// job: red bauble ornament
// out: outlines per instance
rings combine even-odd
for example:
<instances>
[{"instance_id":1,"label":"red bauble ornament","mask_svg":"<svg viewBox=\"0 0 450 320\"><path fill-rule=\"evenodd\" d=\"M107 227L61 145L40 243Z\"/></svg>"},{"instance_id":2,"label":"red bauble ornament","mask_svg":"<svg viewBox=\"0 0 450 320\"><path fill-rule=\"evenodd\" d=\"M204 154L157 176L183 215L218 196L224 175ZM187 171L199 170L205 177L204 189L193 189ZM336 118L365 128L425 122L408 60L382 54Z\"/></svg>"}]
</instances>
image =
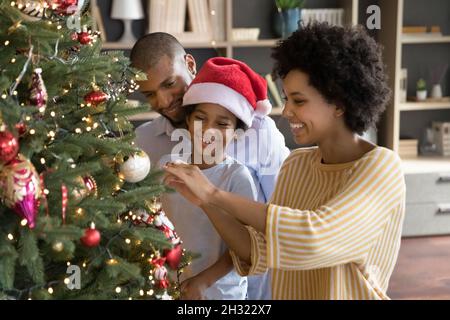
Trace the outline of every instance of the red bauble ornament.
<instances>
[{"instance_id":1,"label":"red bauble ornament","mask_svg":"<svg viewBox=\"0 0 450 320\"><path fill-rule=\"evenodd\" d=\"M172 270L177 270L181 260L182 254L182 248L181 244L177 244L173 249L169 249L164 251L164 257L166 258L166 262Z\"/></svg>"},{"instance_id":2,"label":"red bauble ornament","mask_svg":"<svg viewBox=\"0 0 450 320\"><path fill-rule=\"evenodd\" d=\"M15 127L19 135L19 137L23 136L26 132L27 131L27 127L25 123L24 122L20 122L16 124Z\"/></svg>"},{"instance_id":3,"label":"red bauble ornament","mask_svg":"<svg viewBox=\"0 0 450 320\"><path fill-rule=\"evenodd\" d=\"M99 90L95 90L97 91L93 91L84 96L84 98L85 102L94 106L96 106L108 100L109 98L109 96L105 93Z\"/></svg>"},{"instance_id":4,"label":"red bauble ornament","mask_svg":"<svg viewBox=\"0 0 450 320\"><path fill-rule=\"evenodd\" d=\"M80 239L81 243L87 247L95 247L99 245L101 239L101 235L100 233L95 227L94 223L92 223L90 227L91 228L86 229L84 236Z\"/></svg>"},{"instance_id":5,"label":"red bauble ornament","mask_svg":"<svg viewBox=\"0 0 450 320\"><path fill-rule=\"evenodd\" d=\"M86 45L91 43L93 39L93 37L87 32L80 32L82 33L78 33L78 37L77 38L80 43L81 44Z\"/></svg>"},{"instance_id":6,"label":"red bauble ornament","mask_svg":"<svg viewBox=\"0 0 450 320\"><path fill-rule=\"evenodd\" d=\"M0 170L0 197L7 207L12 209L21 217L27 220L29 228L34 228L35 224L35 220L38 212L38 205L41 194L40 179L32 163L21 154L19 153L17 156Z\"/></svg>"},{"instance_id":7,"label":"red bauble ornament","mask_svg":"<svg viewBox=\"0 0 450 320\"><path fill-rule=\"evenodd\" d=\"M0 128L0 164L4 164L8 163L15 158L19 150L19 145L17 140L15 136L10 132L6 130L3 131L2 132Z\"/></svg>"}]
</instances>

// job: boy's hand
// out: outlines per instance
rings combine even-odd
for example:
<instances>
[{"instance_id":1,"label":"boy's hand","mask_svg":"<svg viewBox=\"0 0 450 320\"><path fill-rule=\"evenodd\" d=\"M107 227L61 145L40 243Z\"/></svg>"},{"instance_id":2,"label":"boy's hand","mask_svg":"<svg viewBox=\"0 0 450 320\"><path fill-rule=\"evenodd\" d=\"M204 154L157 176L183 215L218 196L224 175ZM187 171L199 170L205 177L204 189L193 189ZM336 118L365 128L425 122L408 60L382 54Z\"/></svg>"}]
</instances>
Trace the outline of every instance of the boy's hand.
<instances>
[{"instance_id":1,"label":"boy's hand","mask_svg":"<svg viewBox=\"0 0 450 320\"><path fill-rule=\"evenodd\" d=\"M210 286L207 280L200 274L196 276L186 280L181 283L181 300L205 300L206 298L204 295L204 293Z\"/></svg>"}]
</instances>

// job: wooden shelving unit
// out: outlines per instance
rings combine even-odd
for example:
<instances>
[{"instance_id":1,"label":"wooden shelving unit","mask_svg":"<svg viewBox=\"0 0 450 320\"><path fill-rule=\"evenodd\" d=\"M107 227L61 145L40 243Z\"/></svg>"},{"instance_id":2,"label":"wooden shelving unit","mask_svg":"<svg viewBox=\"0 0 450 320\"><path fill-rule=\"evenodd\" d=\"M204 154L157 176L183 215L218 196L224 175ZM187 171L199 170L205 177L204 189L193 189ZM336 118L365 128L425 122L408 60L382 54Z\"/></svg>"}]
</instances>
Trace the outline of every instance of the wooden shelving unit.
<instances>
[{"instance_id":1,"label":"wooden shelving unit","mask_svg":"<svg viewBox=\"0 0 450 320\"><path fill-rule=\"evenodd\" d=\"M416 50L409 45L417 45L440 44L443 46L450 44L450 36L415 35L406 35L402 34L404 15L405 0L380 0L379 4L382 14L381 19L382 29L378 34L378 40L383 45L384 49L383 55L389 77L389 84L392 90L393 94L391 101L387 108L379 129L379 143L398 152L399 145L401 124L401 113L411 111L441 110L450 109L450 101L438 102L412 102L400 103L400 78L402 63L403 52L409 50ZM428 162L423 162L424 168Z\"/></svg>"},{"instance_id":2,"label":"wooden shelving unit","mask_svg":"<svg viewBox=\"0 0 450 320\"><path fill-rule=\"evenodd\" d=\"M400 111L416 111L435 110L450 109L450 101L446 102L412 102L400 103Z\"/></svg>"},{"instance_id":3,"label":"wooden shelving unit","mask_svg":"<svg viewBox=\"0 0 450 320\"><path fill-rule=\"evenodd\" d=\"M233 58L233 48L269 48L275 46L279 39L259 39L255 41L233 41L231 36L233 27L233 6L239 5L239 2L235 0L225 0L225 23L226 39L225 41L193 42L182 42L184 47L190 49L215 49L219 50L220 55ZM358 20L358 10L359 0L337 0L337 5L345 10L345 24L357 24ZM130 50L134 44L128 43L104 42L102 48L106 50ZM271 24L271 21L266 22Z\"/></svg>"},{"instance_id":4,"label":"wooden shelving unit","mask_svg":"<svg viewBox=\"0 0 450 320\"><path fill-rule=\"evenodd\" d=\"M438 43L450 43L450 36L434 36L428 35L424 36L418 35L402 35L402 39L401 40L402 44L417 44Z\"/></svg>"}]
</instances>

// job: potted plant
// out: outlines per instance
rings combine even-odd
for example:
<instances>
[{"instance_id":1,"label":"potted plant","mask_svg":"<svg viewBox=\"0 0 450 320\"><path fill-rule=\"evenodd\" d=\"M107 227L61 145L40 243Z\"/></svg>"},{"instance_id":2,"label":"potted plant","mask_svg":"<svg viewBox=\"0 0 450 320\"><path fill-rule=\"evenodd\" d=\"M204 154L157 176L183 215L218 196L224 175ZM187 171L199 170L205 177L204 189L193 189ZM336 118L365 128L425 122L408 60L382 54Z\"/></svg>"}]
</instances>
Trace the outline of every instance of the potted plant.
<instances>
[{"instance_id":1,"label":"potted plant","mask_svg":"<svg viewBox=\"0 0 450 320\"><path fill-rule=\"evenodd\" d=\"M421 78L417 81L416 92L417 99L418 101L422 101L426 100L427 96L427 89L425 80L422 78Z\"/></svg>"},{"instance_id":2,"label":"potted plant","mask_svg":"<svg viewBox=\"0 0 450 320\"><path fill-rule=\"evenodd\" d=\"M275 16L274 24L274 28L277 36L284 38L288 36L293 32L299 28L301 19L301 10L304 6L306 0L274 0L277 8L277 12Z\"/></svg>"}]
</instances>

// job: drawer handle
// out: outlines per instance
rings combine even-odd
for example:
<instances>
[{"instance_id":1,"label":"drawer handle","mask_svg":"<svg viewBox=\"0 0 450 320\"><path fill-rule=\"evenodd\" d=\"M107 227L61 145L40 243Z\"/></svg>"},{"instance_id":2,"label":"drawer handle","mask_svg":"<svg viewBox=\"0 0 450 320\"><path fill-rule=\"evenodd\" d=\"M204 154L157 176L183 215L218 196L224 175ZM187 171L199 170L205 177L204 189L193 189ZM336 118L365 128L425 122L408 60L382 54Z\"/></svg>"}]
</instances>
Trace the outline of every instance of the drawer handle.
<instances>
[{"instance_id":1,"label":"drawer handle","mask_svg":"<svg viewBox=\"0 0 450 320\"><path fill-rule=\"evenodd\" d=\"M442 175L438 178L438 182L443 183L450 183L450 175Z\"/></svg>"},{"instance_id":2,"label":"drawer handle","mask_svg":"<svg viewBox=\"0 0 450 320\"><path fill-rule=\"evenodd\" d=\"M438 205L438 214L450 214L450 206L449 204L446 204L442 205Z\"/></svg>"}]
</instances>

